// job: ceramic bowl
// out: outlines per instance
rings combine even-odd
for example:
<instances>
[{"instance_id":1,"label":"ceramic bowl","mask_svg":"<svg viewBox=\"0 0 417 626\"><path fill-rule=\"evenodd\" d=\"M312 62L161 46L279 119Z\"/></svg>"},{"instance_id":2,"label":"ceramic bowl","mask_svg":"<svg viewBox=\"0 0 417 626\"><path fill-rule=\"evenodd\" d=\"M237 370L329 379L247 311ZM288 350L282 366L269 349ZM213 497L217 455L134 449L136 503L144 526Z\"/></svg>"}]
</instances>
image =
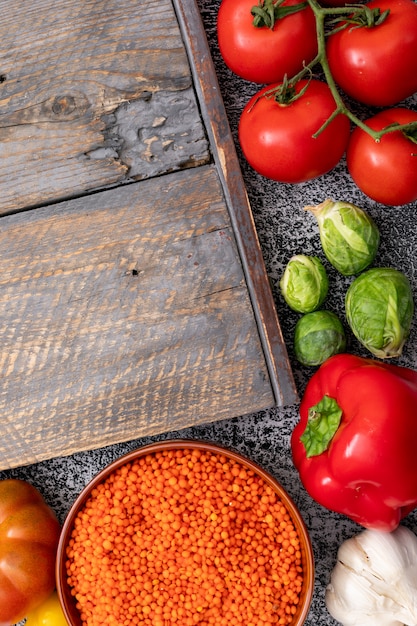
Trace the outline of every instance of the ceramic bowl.
<instances>
[{"instance_id":1,"label":"ceramic bowl","mask_svg":"<svg viewBox=\"0 0 417 626\"><path fill-rule=\"evenodd\" d=\"M168 455L190 453L215 455L220 463L227 463L247 471L249 476L255 475L261 486L273 491L272 498L278 498L288 513L299 540L299 550L301 554L302 582L298 603L293 609L291 626L301 626L305 621L308 614L313 594L314 580L314 563L312 547L306 526L294 502L282 486L267 472L254 462L237 453L210 442L190 440L169 440L144 446L119 458L97 474L76 499L64 522L58 549L56 572L58 594L66 620L70 626L84 626L85 624L77 607L73 592L68 582L67 567L72 558L68 558L68 546L76 524L75 519L85 511L86 503L97 491L101 484L115 476L122 468L130 467L138 462L147 466L161 455ZM228 600L222 597L222 607ZM270 522L272 518L270 514L266 519ZM159 623L157 619L148 623ZM233 533L233 526L227 530ZM160 622L166 624L166 615L165 620ZM208 524L212 521L208 518Z\"/></svg>"}]
</instances>

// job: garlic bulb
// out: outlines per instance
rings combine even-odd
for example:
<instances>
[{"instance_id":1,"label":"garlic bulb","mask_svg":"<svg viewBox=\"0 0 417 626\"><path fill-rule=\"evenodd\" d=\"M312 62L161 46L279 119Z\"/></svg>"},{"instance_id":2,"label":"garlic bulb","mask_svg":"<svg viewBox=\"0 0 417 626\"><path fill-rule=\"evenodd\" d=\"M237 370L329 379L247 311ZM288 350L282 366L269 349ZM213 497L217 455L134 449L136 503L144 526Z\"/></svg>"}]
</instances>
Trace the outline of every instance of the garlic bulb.
<instances>
[{"instance_id":1,"label":"garlic bulb","mask_svg":"<svg viewBox=\"0 0 417 626\"><path fill-rule=\"evenodd\" d=\"M404 526L399 526L395 531L388 533L368 529L349 539L340 546L337 557L337 563L332 571L330 583L326 590L326 603L329 613L339 622L345 626L417 626L417 536Z\"/></svg>"}]
</instances>

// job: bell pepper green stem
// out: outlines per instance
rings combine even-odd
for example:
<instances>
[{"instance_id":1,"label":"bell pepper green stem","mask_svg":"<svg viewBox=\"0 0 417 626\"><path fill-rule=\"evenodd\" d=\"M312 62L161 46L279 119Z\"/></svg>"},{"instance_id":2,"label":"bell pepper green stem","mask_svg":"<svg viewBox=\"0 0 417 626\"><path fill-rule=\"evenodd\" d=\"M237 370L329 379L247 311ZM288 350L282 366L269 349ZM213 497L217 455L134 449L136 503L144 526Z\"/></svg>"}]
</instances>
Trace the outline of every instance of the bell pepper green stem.
<instances>
[{"instance_id":1,"label":"bell pepper green stem","mask_svg":"<svg viewBox=\"0 0 417 626\"><path fill-rule=\"evenodd\" d=\"M342 415L342 410L339 406L334 398L324 395L322 399L315 405L309 408L307 424L303 434L301 435L300 439L304 446L306 451L306 457L316 456L326 451L337 430L339 427Z\"/></svg>"}]
</instances>

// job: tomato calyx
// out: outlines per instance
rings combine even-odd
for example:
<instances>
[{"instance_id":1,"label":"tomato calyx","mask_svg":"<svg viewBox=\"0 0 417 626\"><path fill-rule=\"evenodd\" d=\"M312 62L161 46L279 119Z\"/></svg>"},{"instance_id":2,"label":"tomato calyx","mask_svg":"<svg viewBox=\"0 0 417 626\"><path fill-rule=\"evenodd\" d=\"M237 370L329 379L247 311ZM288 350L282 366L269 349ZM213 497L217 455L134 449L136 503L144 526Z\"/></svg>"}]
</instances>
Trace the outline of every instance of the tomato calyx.
<instances>
[{"instance_id":1,"label":"tomato calyx","mask_svg":"<svg viewBox=\"0 0 417 626\"><path fill-rule=\"evenodd\" d=\"M327 26L334 24L336 26L326 32L326 36L334 35L336 33L349 27L352 28L372 28L380 26L386 19L390 13L389 9L382 11L378 8L370 8L365 5L353 5L348 7L355 10L347 17L338 16L329 21Z\"/></svg>"},{"instance_id":2,"label":"tomato calyx","mask_svg":"<svg viewBox=\"0 0 417 626\"><path fill-rule=\"evenodd\" d=\"M306 0L295 5L286 6L282 6L283 0L260 0L259 4L252 7L251 13L254 17L253 24L256 28L267 27L272 30L278 20L302 10L308 6L308 2Z\"/></svg>"},{"instance_id":3,"label":"tomato calyx","mask_svg":"<svg viewBox=\"0 0 417 626\"><path fill-rule=\"evenodd\" d=\"M302 88L297 91L296 86L299 81L289 81L286 75L283 80L279 85L275 85L269 89L266 90L255 99L249 110L252 110L256 105L260 98L266 98L273 99L279 106L287 106L302 97L308 88L311 78Z\"/></svg>"},{"instance_id":4,"label":"tomato calyx","mask_svg":"<svg viewBox=\"0 0 417 626\"><path fill-rule=\"evenodd\" d=\"M297 100L302 97L308 88L311 78L308 81L300 90L296 91L296 82L289 81L287 76L285 76L281 84L269 90L264 93L264 97L273 97L276 103L282 106L286 106Z\"/></svg>"}]
</instances>

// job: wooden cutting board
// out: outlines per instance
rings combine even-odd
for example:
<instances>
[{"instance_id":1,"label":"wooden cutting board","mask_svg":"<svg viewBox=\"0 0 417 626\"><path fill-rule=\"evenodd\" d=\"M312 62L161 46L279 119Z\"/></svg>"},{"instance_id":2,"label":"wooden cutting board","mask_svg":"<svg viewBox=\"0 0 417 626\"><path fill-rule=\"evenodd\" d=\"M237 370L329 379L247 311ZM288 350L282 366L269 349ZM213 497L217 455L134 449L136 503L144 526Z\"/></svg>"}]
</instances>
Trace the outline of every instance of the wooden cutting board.
<instances>
[{"instance_id":1,"label":"wooden cutting board","mask_svg":"<svg viewBox=\"0 0 417 626\"><path fill-rule=\"evenodd\" d=\"M195 0L70 0L34 0L17 3L1 0L2 34L0 41L0 289L0 469L12 467L205 422L223 419L298 401L249 205Z\"/></svg>"}]
</instances>

